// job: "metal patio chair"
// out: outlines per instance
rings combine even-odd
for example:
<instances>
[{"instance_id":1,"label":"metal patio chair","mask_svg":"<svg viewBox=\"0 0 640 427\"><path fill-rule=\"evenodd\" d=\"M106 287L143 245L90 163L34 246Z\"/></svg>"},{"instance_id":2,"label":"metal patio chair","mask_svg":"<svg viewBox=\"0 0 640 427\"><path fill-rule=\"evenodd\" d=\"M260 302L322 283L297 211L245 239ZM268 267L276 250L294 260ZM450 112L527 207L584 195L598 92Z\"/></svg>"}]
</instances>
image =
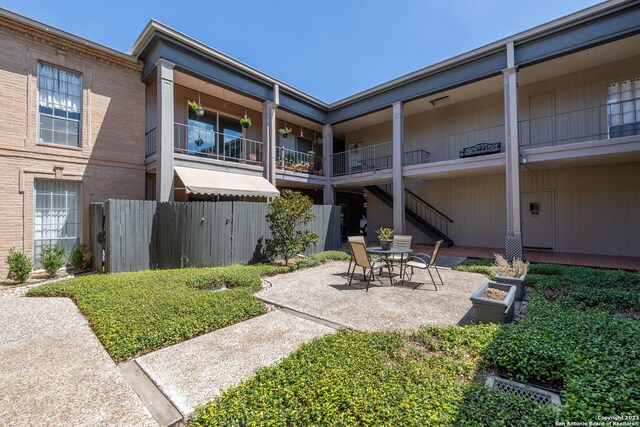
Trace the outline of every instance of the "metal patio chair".
<instances>
[{"instance_id":1,"label":"metal patio chair","mask_svg":"<svg viewBox=\"0 0 640 427\"><path fill-rule=\"evenodd\" d=\"M348 242L359 242L365 245L365 249L366 247L366 242L364 238L365 237L360 235L356 236L347 236ZM352 252L347 274L349 275L351 272L351 270L354 260L353 252ZM355 265L354 268L355 270Z\"/></svg>"},{"instance_id":2,"label":"metal patio chair","mask_svg":"<svg viewBox=\"0 0 640 427\"><path fill-rule=\"evenodd\" d=\"M434 249L431 255L420 253L413 253L408 259L405 268L405 274L409 275L408 280L411 280L415 268L427 270L436 290L438 290L437 285L431 272L431 268L434 268L439 278L442 286L444 285L443 281L437 268L436 263L440 248L444 240L441 240L436 242ZM423 285L422 282L413 288L416 289ZM410 273L407 273L407 268L410 268Z\"/></svg>"},{"instance_id":3,"label":"metal patio chair","mask_svg":"<svg viewBox=\"0 0 640 427\"><path fill-rule=\"evenodd\" d=\"M351 250L352 256L354 263L353 271L351 273L349 281L349 286L351 286L356 267L362 267L364 279L367 283L366 291L368 291L371 281L374 277L374 270L380 268L381 263L387 266L390 275L391 277L391 270L388 262L382 258L378 258L372 263L370 258L366 251L366 247L364 243L356 241L349 241L349 245Z\"/></svg>"}]
</instances>

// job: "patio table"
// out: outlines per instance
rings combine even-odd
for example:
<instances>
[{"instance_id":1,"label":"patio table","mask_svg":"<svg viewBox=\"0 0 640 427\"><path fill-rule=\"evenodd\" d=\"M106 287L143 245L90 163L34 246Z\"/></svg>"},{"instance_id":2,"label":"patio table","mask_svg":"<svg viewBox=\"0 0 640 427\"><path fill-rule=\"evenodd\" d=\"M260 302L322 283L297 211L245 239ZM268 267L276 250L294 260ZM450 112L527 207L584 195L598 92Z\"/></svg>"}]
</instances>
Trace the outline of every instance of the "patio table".
<instances>
[{"instance_id":1,"label":"patio table","mask_svg":"<svg viewBox=\"0 0 640 427\"><path fill-rule=\"evenodd\" d=\"M413 252L411 248L391 248L386 250L381 247L367 247L366 249L367 253L372 254L376 254L381 255L385 257L387 263L389 263L388 255L400 255L400 285L403 285L404 281L404 276L405 254L408 260L409 255ZM394 284L393 279L390 275L390 282L393 287Z\"/></svg>"}]
</instances>

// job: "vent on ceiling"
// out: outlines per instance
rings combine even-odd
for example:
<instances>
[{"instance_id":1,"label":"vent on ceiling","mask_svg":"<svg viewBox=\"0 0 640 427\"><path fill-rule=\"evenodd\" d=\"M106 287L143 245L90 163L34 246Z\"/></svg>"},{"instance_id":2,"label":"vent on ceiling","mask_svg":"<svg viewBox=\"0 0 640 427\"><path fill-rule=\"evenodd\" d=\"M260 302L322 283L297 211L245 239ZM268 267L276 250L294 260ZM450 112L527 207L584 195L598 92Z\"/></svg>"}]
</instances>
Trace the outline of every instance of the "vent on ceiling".
<instances>
[{"instance_id":1,"label":"vent on ceiling","mask_svg":"<svg viewBox=\"0 0 640 427\"><path fill-rule=\"evenodd\" d=\"M537 404L551 404L560 405L562 404L560 395L555 392L515 381L502 378L495 376L489 376L486 381L485 385L491 389L512 394L522 398L527 399Z\"/></svg>"}]
</instances>

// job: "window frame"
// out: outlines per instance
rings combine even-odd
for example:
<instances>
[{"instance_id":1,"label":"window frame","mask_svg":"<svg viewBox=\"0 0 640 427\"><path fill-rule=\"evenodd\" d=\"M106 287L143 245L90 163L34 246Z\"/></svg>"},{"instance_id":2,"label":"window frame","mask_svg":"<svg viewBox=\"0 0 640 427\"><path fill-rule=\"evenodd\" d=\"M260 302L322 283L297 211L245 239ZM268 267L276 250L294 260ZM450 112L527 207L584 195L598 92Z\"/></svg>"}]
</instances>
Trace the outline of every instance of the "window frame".
<instances>
[{"instance_id":1,"label":"window frame","mask_svg":"<svg viewBox=\"0 0 640 427\"><path fill-rule=\"evenodd\" d=\"M36 83L36 143L48 146L69 149L83 149L83 142L84 105L84 77L81 72L68 68L38 60L37 66ZM58 70L78 76L80 80L79 113L79 117L77 120L69 117L62 117L51 114L41 112L40 97L41 90L40 89L41 66L51 67ZM78 145L60 144L60 143L44 141L41 137L41 115L55 119L63 120L66 122L78 122ZM68 132L66 134L68 139Z\"/></svg>"},{"instance_id":2,"label":"window frame","mask_svg":"<svg viewBox=\"0 0 640 427\"><path fill-rule=\"evenodd\" d=\"M609 83L607 86L606 96L607 107L606 111L607 129L607 138L612 139L627 136L640 135L640 76ZM624 112L625 102L630 102L633 106L632 111ZM632 114L635 121L627 123L625 120L625 114ZM627 83L631 85L630 89L623 91L620 90L622 84ZM623 99L622 94L626 92L630 93L630 99ZM613 125L614 117L620 120L620 124ZM611 107L617 105L618 112L613 113ZM617 86L615 94L610 91L612 86ZM635 92L639 93L634 97ZM615 99L610 99L615 96ZM631 129L624 129L626 127Z\"/></svg>"}]
</instances>

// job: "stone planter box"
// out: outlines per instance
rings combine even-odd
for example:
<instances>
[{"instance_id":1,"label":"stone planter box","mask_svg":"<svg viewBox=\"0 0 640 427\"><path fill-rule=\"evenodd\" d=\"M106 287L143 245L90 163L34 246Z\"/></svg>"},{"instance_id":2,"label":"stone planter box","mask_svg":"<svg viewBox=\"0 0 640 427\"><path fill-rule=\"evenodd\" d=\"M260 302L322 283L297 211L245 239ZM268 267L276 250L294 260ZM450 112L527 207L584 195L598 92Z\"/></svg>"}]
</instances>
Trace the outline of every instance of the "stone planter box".
<instances>
[{"instance_id":1,"label":"stone planter box","mask_svg":"<svg viewBox=\"0 0 640 427\"><path fill-rule=\"evenodd\" d=\"M470 297L474 311L474 321L478 323L508 323L512 321L514 310L514 303L516 291L516 287L512 285L492 282L487 281ZM503 291L508 292L506 298L501 301L481 297L487 288L494 288Z\"/></svg>"},{"instance_id":2,"label":"stone planter box","mask_svg":"<svg viewBox=\"0 0 640 427\"><path fill-rule=\"evenodd\" d=\"M519 277L508 277L496 275L495 278L495 282L500 283L516 286L516 290L515 301L522 301L525 293L525 285L526 273Z\"/></svg>"}]
</instances>

